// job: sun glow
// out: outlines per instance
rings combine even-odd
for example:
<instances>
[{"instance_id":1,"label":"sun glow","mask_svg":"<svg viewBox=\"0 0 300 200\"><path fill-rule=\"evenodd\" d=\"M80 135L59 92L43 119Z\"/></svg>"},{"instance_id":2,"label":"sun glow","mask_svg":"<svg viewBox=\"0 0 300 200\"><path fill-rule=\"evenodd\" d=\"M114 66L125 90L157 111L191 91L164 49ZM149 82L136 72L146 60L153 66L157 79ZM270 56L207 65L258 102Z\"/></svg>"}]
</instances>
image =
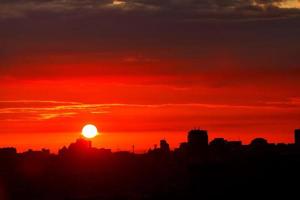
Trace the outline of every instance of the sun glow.
<instances>
[{"instance_id":1,"label":"sun glow","mask_svg":"<svg viewBox=\"0 0 300 200\"><path fill-rule=\"evenodd\" d=\"M123 5L126 3L124 2L125 1L115 0L111 3L115 6Z\"/></svg>"},{"instance_id":2,"label":"sun glow","mask_svg":"<svg viewBox=\"0 0 300 200\"><path fill-rule=\"evenodd\" d=\"M278 7L280 8L295 9L300 8L300 1L298 0L288 0L286 1L278 2Z\"/></svg>"},{"instance_id":3,"label":"sun glow","mask_svg":"<svg viewBox=\"0 0 300 200\"><path fill-rule=\"evenodd\" d=\"M93 138L98 135L98 132L96 126L95 126L91 124L88 124L84 126L82 130L82 133L81 134L86 138Z\"/></svg>"}]
</instances>

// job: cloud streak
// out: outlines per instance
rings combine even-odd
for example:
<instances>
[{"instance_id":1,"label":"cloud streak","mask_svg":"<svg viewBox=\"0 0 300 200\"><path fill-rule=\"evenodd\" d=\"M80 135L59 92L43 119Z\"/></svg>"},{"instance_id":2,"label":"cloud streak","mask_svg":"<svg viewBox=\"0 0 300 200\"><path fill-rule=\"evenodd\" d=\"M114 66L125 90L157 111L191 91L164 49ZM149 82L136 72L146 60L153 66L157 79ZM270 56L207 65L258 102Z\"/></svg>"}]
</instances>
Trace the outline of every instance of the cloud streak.
<instances>
[{"instance_id":1,"label":"cloud streak","mask_svg":"<svg viewBox=\"0 0 300 200\"><path fill-rule=\"evenodd\" d=\"M190 103L177 103L155 104L124 104L120 103L102 104L90 104L77 102L55 101L22 100L12 101L0 101L0 119L3 121L17 121L38 120L40 121L53 119L57 118L74 117L85 113L98 115L109 114L123 109L140 110L158 110L173 109L180 110L184 109L198 111L200 115L201 110L209 110L217 113L223 110L227 110L243 112L261 111L272 112L276 111L280 112L289 109L300 109L299 98L294 98L284 102L267 102L260 105L241 105L219 104Z\"/></svg>"}]
</instances>

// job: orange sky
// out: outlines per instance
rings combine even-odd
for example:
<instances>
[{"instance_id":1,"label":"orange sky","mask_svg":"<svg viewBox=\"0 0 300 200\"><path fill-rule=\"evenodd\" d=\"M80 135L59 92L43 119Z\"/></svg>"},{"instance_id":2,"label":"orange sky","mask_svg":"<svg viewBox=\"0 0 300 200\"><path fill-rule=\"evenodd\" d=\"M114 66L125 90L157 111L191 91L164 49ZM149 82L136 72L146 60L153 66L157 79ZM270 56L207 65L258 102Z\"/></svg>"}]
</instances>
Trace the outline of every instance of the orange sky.
<instances>
[{"instance_id":1,"label":"orange sky","mask_svg":"<svg viewBox=\"0 0 300 200\"><path fill-rule=\"evenodd\" d=\"M296 2L282 1L233 1L226 4L208 1L149 1L130 1L124 0L122 4L115 4L111 1L85 1L81 4L77 1L43 1L31 0L21 3L16 0L0 2L0 146L16 146L20 152L29 148L39 149L45 147L55 151L79 137L82 126L88 123L94 123L102 134L94 140L94 146L130 151L133 144L140 153L159 143L159 139L166 138L173 148L186 139L186 134L189 129L197 127L209 130L209 138L219 137L234 140L241 140L246 144L256 137L265 137L271 142L293 142L293 130L300 127L300 62L299 58L300 46L300 11Z\"/></svg>"},{"instance_id":2,"label":"orange sky","mask_svg":"<svg viewBox=\"0 0 300 200\"><path fill-rule=\"evenodd\" d=\"M190 128L199 127L209 130L210 139L217 137L222 137L233 140L242 140L245 144L255 137L264 137L273 142L293 142L293 130L299 125L300 99L296 95L298 88L290 77L286 78L276 73L267 75L249 71L245 74L241 71L226 71L233 66L225 66L225 68L220 67L220 71L208 71L198 74L179 75L175 74L155 76L150 74L140 75L130 74L118 75L82 75L66 76L67 70L57 70L56 78L51 75L47 78L31 77L17 78L5 76L0 84L1 92L0 113L1 141L0 146L16 146L20 151L30 148L38 149L45 147L54 151L79 137L82 126L87 123L92 123L96 125L102 134L94 140L94 146L123 150L131 150L133 143L137 151L142 152L159 143L159 139L166 138L173 147L186 140L186 133ZM136 65L135 61L125 62L121 61L122 67ZM158 67L167 61L157 61L150 64ZM88 68L80 66L80 70L84 74ZM250 80L246 80L247 75L252 76ZM169 64L174 65L174 60L170 60Z\"/></svg>"}]
</instances>

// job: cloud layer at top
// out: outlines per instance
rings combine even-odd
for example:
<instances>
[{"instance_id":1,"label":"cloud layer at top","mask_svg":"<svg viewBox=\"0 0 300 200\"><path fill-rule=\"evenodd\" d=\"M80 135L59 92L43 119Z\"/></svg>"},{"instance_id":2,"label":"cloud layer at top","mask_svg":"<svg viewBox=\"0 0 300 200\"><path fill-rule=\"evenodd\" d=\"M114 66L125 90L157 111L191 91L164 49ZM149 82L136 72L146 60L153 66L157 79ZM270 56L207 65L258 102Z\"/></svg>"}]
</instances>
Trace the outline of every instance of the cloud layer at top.
<instances>
[{"instance_id":1,"label":"cloud layer at top","mask_svg":"<svg viewBox=\"0 0 300 200\"><path fill-rule=\"evenodd\" d=\"M79 15L113 15L117 13L126 15L130 13L138 14L141 16L150 15L164 17L177 18L187 20L219 19L223 18L234 19L264 18L285 17L290 17L299 16L300 1L296 0L162 0L79 0L4 0L0 2L0 18L6 18L23 17L38 12L47 12L54 13L58 15L67 15L71 13L76 13Z\"/></svg>"}]
</instances>

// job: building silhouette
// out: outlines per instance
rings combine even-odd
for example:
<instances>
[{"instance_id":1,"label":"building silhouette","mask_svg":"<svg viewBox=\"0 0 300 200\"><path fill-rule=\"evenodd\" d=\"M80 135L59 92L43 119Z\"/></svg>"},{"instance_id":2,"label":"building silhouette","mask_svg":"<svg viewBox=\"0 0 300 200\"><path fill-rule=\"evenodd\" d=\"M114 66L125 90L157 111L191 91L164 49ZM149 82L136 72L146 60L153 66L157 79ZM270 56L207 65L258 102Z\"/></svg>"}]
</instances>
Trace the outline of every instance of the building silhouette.
<instances>
[{"instance_id":1,"label":"building silhouette","mask_svg":"<svg viewBox=\"0 0 300 200\"><path fill-rule=\"evenodd\" d=\"M160 148L161 152L165 154L169 154L170 153L170 149L169 145L165 139L161 140L160 141Z\"/></svg>"},{"instance_id":2,"label":"building silhouette","mask_svg":"<svg viewBox=\"0 0 300 200\"><path fill-rule=\"evenodd\" d=\"M81 138L77 139L75 143L71 143L69 146L69 150L72 150L70 151L75 150L73 151L80 150L86 150L91 148L91 141L83 139L84 138Z\"/></svg>"},{"instance_id":3,"label":"building silhouette","mask_svg":"<svg viewBox=\"0 0 300 200\"><path fill-rule=\"evenodd\" d=\"M197 129L193 129L188 132L188 140L187 145L188 149L187 151L191 160L193 160L196 162L201 162L207 159L208 153L208 135L206 130Z\"/></svg>"},{"instance_id":4,"label":"building silhouette","mask_svg":"<svg viewBox=\"0 0 300 200\"><path fill-rule=\"evenodd\" d=\"M300 146L300 129L295 129L294 134L294 141L297 146Z\"/></svg>"},{"instance_id":5,"label":"building silhouette","mask_svg":"<svg viewBox=\"0 0 300 200\"><path fill-rule=\"evenodd\" d=\"M59 149L58 153L59 153L60 156L81 156L85 157L91 153L92 153L93 150L91 141L83 138L78 138L75 142L71 143L68 147L64 146L63 148Z\"/></svg>"},{"instance_id":6,"label":"building silhouette","mask_svg":"<svg viewBox=\"0 0 300 200\"><path fill-rule=\"evenodd\" d=\"M223 160L228 153L229 151L229 146L227 141L223 138L216 138L212 140L209 145L210 155L210 156L214 158L212 159L216 161L220 160Z\"/></svg>"},{"instance_id":7,"label":"building silhouette","mask_svg":"<svg viewBox=\"0 0 300 200\"><path fill-rule=\"evenodd\" d=\"M255 147L264 147L268 145L268 143L266 139L262 138L256 138L252 140L250 144L250 146Z\"/></svg>"},{"instance_id":8,"label":"building silhouette","mask_svg":"<svg viewBox=\"0 0 300 200\"><path fill-rule=\"evenodd\" d=\"M188 143L190 146L197 147L203 147L203 148L208 146L208 135L206 130L197 129L193 129L188 132Z\"/></svg>"},{"instance_id":9,"label":"building silhouette","mask_svg":"<svg viewBox=\"0 0 300 200\"><path fill-rule=\"evenodd\" d=\"M0 157L12 157L17 155L17 153L16 148L10 147L6 148L0 148Z\"/></svg>"},{"instance_id":10,"label":"building silhouette","mask_svg":"<svg viewBox=\"0 0 300 200\"><path fill-rule=\"evenodd\" d=\"M223 138L217 138L213 139L210 143L210 146L221 147L222 147L226 146L228 142Z\"/></svg>"}]
</instances>

